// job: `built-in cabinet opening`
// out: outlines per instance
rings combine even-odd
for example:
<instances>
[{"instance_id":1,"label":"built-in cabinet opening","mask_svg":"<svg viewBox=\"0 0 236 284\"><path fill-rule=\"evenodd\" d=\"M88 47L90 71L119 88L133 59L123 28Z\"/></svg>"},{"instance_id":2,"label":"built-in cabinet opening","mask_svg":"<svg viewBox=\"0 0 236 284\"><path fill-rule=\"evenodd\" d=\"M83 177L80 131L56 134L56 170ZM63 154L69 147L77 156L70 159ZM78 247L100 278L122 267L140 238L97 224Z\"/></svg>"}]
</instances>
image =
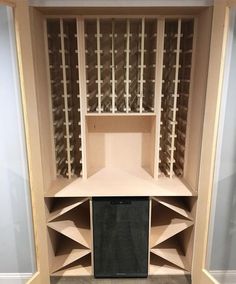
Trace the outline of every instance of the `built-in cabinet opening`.
<instances>
[{"instance_id":1,"label":"built-in cabinet opening","mask_svg":"<svg viewBox=\"0 0 236 284\"><path fill-rule=\"evenodd\" d=\"M95 11L65 9L39 9L33 8L31 13L33 48L40 133L46 213L47 217L50 270L51 275L66 276L91 275L93 270L93 258L91 230L90 198L96 196L149 196L151 205L150 224L150 256L149 275L191 273L191 264L193 241L195 210L197 199L198 179L208 66L211 25L211 9L191 9L182 11L146 9L146 15L140 10L120 11L103 10L103 15Z\"/></svg>"}]
</instances>

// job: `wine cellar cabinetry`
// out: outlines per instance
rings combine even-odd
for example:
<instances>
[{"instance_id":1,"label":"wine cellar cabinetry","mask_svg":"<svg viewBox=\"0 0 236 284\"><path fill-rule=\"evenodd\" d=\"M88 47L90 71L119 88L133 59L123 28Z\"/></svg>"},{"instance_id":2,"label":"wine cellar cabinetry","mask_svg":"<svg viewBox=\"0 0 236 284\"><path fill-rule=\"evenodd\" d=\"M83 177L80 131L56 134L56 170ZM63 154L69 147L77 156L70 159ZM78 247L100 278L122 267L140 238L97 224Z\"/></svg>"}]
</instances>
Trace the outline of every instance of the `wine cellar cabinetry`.
<instances>
[{"instance_id":1,"label":"wine cellar cabinetry","mask_svg":"<svg viewBox=\"0 0 236 284\"><path fill-rule=\"evenodd\" d=\"M159 15L158 11L150 11L145 15L106 13L102 16L98 13L65 13L52 10L36 9L32 12L32 31L41 139L42 162L44 166L44 192L48 234L48 251L51 275L60 276L80 276L93 275L93 251L91 197L114 196L149 196L150 202L149 275L174 274L190 274L194 237L194 227L197 198L202 129L208 64L203 58L208 59L209 36L211 23L210 11L189 9L189 13ZM195 64L198 59L201 64Z\"/></svg>"}]
</instances>

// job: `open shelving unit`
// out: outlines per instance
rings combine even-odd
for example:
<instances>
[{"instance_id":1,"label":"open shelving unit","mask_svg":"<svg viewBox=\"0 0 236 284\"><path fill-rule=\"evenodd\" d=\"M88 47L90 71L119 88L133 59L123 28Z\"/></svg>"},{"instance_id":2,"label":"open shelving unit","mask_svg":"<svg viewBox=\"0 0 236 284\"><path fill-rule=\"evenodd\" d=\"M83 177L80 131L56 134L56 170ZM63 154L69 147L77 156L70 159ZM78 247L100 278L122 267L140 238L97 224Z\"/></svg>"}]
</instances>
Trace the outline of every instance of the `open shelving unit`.
<instances>
[{"instance_id":1,"label":"open shelving unit","mask_svg":"<svg viewBox=\"0 0 236 284\"><path fill-rule=\"evenodd\" d=\"M91 275L91 239L92 237L90 221L90 202L88 198L74 198L68 197L66 198L47 198L46 200L48 221L47 223L49 234L50 252L51 258L50 262L52 266L50 270L52 275L63 275L65 270L67 275L76 275L76 272L82 275Z\"/></svg>"},{"instance_id":2,"label":"open shelving unit","mask_svg":"<svg viewBox=\"0 0 236 284\"><path fill-rule=\"evenodd\" d=\"M159 16L158 10L149 12L145 15L128 15L124 12L118 15L108 12L102 15L96 12L90 14L85 11L78 14L71 11L63 15L63 10L45 9L32 11L32 23L33 47L36 72L37 93L41 138L44 191L48 233L48 251L51 276L80 276L93 275L93 260L91 198L102 196L149 196L151 205L150 224L150 252L149 275L191 273L191 262L194 238L194 228L201 146L201 141L206 84L202 77L207 75L207 66L200 66L194 62L201 56L207 60L210 38L205 36L205 27L210 26L211 21L202 10L193 9L178 15L165 13Z\"/></svg>"},{"instance_id":3,"label":"open shelving unit","mask_svg":"<svg viewBox=\"0 0 236 284\"><path fill-rule=\"evenodd\" d=\"M195 209L194 209L196 201L194 197L152 197L151 222L150 245L150 273L154 274L191 273L191 261L193 234L193 230Z\"/></svg>"}]
</instances>

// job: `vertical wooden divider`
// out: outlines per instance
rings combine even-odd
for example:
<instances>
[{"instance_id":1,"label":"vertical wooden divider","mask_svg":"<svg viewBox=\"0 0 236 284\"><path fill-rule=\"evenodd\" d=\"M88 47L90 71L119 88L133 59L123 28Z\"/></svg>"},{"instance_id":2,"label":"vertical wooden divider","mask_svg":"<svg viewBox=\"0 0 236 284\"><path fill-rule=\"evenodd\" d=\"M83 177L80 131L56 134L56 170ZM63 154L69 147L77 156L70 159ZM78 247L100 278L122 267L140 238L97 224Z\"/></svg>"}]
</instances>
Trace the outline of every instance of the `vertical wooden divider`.
<instances>
[{"instance_id":1,"label":"vertical wooden divider","mask_svg":"<svg viewBox=\"0 0 236 284\"><path fill-rule=\"evenodd\" d=\"M160 174L159 166L160 160L160 154L161 124L161 115L162 109L161 105L162 97L162 84L163 62L164 39L165 20L163 19L158 19L157 26L157 33L156 54L156 58L155 79L155 94L154 111L157 115L156 116L156 128L155 141L156 139L155 156L156 158L154 166L154 178L157 180Z\"/></svg>"},{"instance_id":2,"label":"vertical wooden divider","mask_svg":"<svg viewBox=\"0 0 236 284\"><path fill-rule=\"evenodd\" d=\"M57 175L56 158L56 153L55 151L56 145L54 137L54 130L53 123L54 125L53 116L53 109L52 94L52 90L50 82L50 75L49 56L49 51L47 27L47 22L45 18L43 23L44 27L44 36L45 54L47 70L47 79L48 77L47 84L49 97L48 101L49 105L49 108L51 111L49 115L50 115L50 119L51 137L52 149L55 149L52 152L53 164L52 162L53 170L52 168L53 175L52 179L56 179Z\"/></svg>"},{"instance_id":3,"label":"vertical wooden divider","mask_svg":"<svg viewBox=\"0 0 236 284\"><path fill-rule=\"evenodd\" d=\"M98 17L96 24L97 22L97 31L96 35L97 41L97 51L96 49L97 55L97 80L98 94L97 92L98 100L98 113L100 113L102 112L101 99L102 94L101 93L101 67L102 69L101 62L101 56L100 39L101 35L100 30L100 20Z\"/></svg>"},{"instance_id":4,"label":"vertical wooden divider","mask_svg":"<svg viewBox=\"0 0 236 284\"><path fill-rule=\"evenodd\" d=\"M63 19L60 19L60 29L61 49L62 61L63 81L63 87L64 95L63 93L64 101L64 105L65 119L66 137L65 136L67 147L66 151L67 153L67 166L68 170L67 174L69 179L72 177L71 164L70 145L70 134L69 127L70 121L69 123L68 102L67 84L66 73L65 57L65 53L64 36L65 38L63 24Z\"/></svg>"},{"instance_id":5,"label":"vertical wooden divider","mask_svg":"<svg viewBox=\"0 0 236 284\"><path fill-rule=\"evenodd\" d=\"M81 130L81 143L82 165L82 175L83 179L87 179L87 166L86 145L86 119L85 115L87 111L87 100L86 93L87 95L86 87L87 89L86 82L86 76L85 51L85 45L84 26L84 22L83 18L77 17L77 37L78 59L78 68L79 76L80 84L79 82L80 94L80 108Z\"/></svg>"},{"instance_id":6,"label":"vertical wooden divider","mask_svg":"<svg viewBox=\"0 0 236 284\"><path fill-rule=\"evenodd\" d=\"M173 96L174 100L173 109L172 128L171 141L171 147L170 152L171 150L170 165L170 178L173 178L174 174L173 165L174 165L174 161L175 141L175 133L177 105L178 94L178 90L179 72L179 63L180 49L181 29L181 19L179 19L178 22L177 38L176 57L175 71L174 92Z\"/></svg>"},{"instance_id":7,"label":"vertical wooden divider","mask_svg":"<svg viewBox=\"0 0 236 284\"><path fill-rule=\"evenodd\" d=\"M112 20L112 32L111 36L112 42L112 48L111 52L112 58L112 64L111 68L112 72L112 113L114 113L116 112L115 105L115 100L116 96L115 85L116 81L115 80L115 67L116 69L115 62L115 42L114 44L115 39L114 38L116 37L115 32L115 22L113 18Z\"/></svg>"},{"instance_id":8,"label":"vertical wooden divider","mask_svg":"<svg viewBox=\"0 0 236 284\"><path fill-rule=\"evenodd\" d=\"M193 90L194 74L196 60L195 62L195 56L197 40L197 33L198 21L198 17L195 16L194 21L193 41L192 48L191 68L190 81L189 97L188 102L188 108L187 121L186 134L185 147L184 166L183 176L186 176L186 167L188 159L188 151L185 150L189 148L189 139L190 123L189 123L191 115L191 111L192 99Z\"/></svg>"},{"instance_id":9,"label":"vertical wooden divider","mask_svg":"<svg viewBox=\"0 0 236 284\"><path fill-rule=\"evenodd\" d=\"M140 94L139 92L140 100L140 113L144 112L143 111L143 91L144 77L143 72L144 74L144 55L145 51L144 48L145 30L145 19L143 16L142 20L141 31L141 54L140 71Z\"/></svg>"},{"instance_id":10,"label":"vertical wooden divider","mask_svg":"<svg viewBox=\"0 0 236 284\"><path fill-rule=\"evenodd\" d=\"M129 111L129 99L130 95L129 90L129 82L130 84L129 73L130 65L129 61L130 57L129 58L130 50L130 21L128 18L127 21L126 26L127 24L126 31L126 96L126 113L130 112Z\"/></svg>"}]
</instances>

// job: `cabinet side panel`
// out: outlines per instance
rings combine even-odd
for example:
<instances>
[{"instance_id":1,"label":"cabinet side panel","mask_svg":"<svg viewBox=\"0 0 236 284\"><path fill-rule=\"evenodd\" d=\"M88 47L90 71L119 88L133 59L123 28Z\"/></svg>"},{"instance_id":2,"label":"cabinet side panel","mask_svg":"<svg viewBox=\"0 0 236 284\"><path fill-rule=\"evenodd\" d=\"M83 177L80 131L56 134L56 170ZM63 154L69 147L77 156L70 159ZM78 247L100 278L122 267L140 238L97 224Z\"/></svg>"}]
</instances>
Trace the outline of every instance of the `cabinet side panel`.
<instances>
[{"instance_id":1,"label":"cabinet side panel","mask_svg":"<svg viewBox=\"0 0 236 284\"><path fill-rule=\"evenodd\" d=\"M189 185L195 190L197 190L198 184L199 169L201 149L202 130L203 124L205 105L205 99L207 82L207 78L209 58L209 51L211 35L212 9L208 8L202 12L199 16L197 20L197 33L196 37L195 62L193 73L194 81L193 80L192 90L189 103L188 125L186 141L185 166L184 173L184 178Z\"/></svg>"},{"instance_id":2,"label":"cabinet side panel","mask_svg":"<svg viewBox=\"0 0 236 284\"><path fill-rule=\"evenodd\" d=\"M56 174L55 163L55 159L52 132L52 121L50 108L51 104L49 93L49 87L47 73L47 62L45 50L44 27L44 21L43 17L40 12L32 8L31 13L31 30L33 41L33 51L35 75L37 100L38 106L39 122L40 132L42 160L43 165L44 191L46 191L50 186L51 181L55 178Z\"/></svg>"}]
</instances>

